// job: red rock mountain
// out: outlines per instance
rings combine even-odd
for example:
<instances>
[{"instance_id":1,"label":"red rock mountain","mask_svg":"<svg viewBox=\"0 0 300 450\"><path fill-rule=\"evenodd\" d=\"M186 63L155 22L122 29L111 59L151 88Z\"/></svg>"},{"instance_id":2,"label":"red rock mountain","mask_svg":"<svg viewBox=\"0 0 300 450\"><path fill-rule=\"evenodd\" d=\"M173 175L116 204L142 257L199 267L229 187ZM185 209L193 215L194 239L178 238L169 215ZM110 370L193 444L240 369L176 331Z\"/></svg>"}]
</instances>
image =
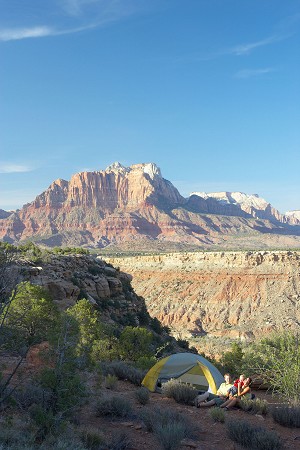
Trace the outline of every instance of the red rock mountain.
<instances>
[{"instance_id":1,"label":"red rock mountain","mask_svg":"<svg viewBox=\"0 0 300 450\"><path fill-rule=\"evenodd\" d=\"M300 227L296 225L287 225L285 217L277 216L268 205L257 214L257 210L241 208L237 201L228 205L216 198L193 195L188 199L182 197L172 183L162 177L160 170L154 163L132 165L127 168L116 162L102 171L76 173L69 181L59 179L55 181L31 203L24 205L22 209L7 216L0 216L0 239L10 242L18 242L31 239L49 246L62 245L81 245L99 248L109 246L114 249L137 250L192 248L215 245L213 244L238 248L250 245L260 247L267 246L300 247Z\"/></svg>"}]
</instances>

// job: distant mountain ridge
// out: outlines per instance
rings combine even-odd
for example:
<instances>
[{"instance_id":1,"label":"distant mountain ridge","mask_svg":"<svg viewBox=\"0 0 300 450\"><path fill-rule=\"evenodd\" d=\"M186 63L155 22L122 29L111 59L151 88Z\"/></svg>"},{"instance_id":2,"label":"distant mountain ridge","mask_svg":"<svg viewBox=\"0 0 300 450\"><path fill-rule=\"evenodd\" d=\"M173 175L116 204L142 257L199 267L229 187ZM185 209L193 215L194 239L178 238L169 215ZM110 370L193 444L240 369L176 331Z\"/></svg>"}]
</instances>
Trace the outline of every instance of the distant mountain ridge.
<instances>
[{"instance_id":1,"label":"distant mountain ridge","mask_svg":"<svg viewBox=\"0 0 300 450\"><path fill-rule=\"evenodd\" d=\"M249 195L241 192L216 192L212 193L198 192L194 192L190 195L195 195L204 199L208 205L213 204L213 200L217 201L221 211L220 214L229 214L233 211L233 215L239 215L239 209L243 216L247 217L252 216L252 217L274 221L275 220L284 223L289 223L289 216L283 215L268 202L256 194ZM210 213L215 213L212 207ZM242 212L247 213L244 216Z\"/></svg>"},{"instance_id":2,"label":"distant mountain ridge","mask_svg":"<svg viewBox=\"0 0 300 450\"><path fill-rule=\"evenodd\" d=\"M58 179L54 182L32 202L25 205L19 210L10 214L4 212L0 216L0 239L9 242L17 242L29 239L49 246L64 245L79 245L98 248L109 246L130 251L138 249L142 250L161 249L168 250L182 248L194 248L210 246L233 246L244 247L250 244L260 246L263 242L267 245L300 246L300 219L296 214L282 215L267 202L256 195L247 195L239 192L203 193L194 193L187 199L183 197L172 183L162 177L160 169L153 163L136 164L126 168L119 163L114 163L104 170L91 172L81 172L73 175L69 181Z\"/></svg>"}]
</instances>

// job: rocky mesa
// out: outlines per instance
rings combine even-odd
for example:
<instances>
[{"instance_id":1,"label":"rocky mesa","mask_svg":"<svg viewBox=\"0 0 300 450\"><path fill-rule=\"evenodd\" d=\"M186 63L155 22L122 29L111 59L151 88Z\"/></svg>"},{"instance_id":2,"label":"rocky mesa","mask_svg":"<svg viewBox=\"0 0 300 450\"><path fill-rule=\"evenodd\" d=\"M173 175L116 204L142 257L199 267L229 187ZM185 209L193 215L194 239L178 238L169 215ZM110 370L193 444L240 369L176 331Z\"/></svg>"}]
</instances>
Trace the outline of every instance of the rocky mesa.
<instances>
[{"instance_id":1,"label":"rocky mesa","mask_svg":"<svg viewBox=\"0 0 300 450\"><path fill-rule=\"evenodd\" d=\"M57 246L83 246L91 248L101 248L108 247L113 251L123 250L128 251L195 249L216 246L227 248L294 248L300 246L300 221L295 214L286 216L281 214L267 202L257 196L251 196L240 193L216 193L212 194L196 193L187 198L183 198L172 183L162 177L160 169L153 163L136 164L126 168L118 163L114 163L105 170L90 172L81 172L74 175L70 181L59 179L53 182L46 191L37 196L35 200L12 213L1 212L0 217L0 239L7 242L14 243L31 240L50 247Z\"/></svg>"}]
</instances>

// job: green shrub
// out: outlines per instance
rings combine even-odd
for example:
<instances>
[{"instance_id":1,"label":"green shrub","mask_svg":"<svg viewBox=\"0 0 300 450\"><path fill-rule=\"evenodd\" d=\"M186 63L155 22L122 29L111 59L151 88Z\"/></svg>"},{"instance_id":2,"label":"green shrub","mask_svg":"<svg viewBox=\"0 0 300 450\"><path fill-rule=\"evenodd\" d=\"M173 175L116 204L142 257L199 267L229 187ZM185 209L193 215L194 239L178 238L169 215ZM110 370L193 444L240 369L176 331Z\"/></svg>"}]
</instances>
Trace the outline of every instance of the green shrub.
<instances>
[{"instance_id":1,"label":"green shrub","mask_svg":"<svg viewBox=\"0 0 300 450\"><path fill-rule=\"evenodd\" d=\"M175 450L180 447L181 441L186 437L186 432L184 424L176 421L175 422L171 422L164 424L158 423L155 429L155 433L161 445L164 450Z\"/></svg>"},{"instance_id":2,"label":"green shrub","mask_svg":"<svg viewBox=\"0 0 300 450\"><path fill-rule=\"evenodd\" d=\"M241 408L245 411L248 411L254 414L257 414L266 415L268 411L268 405L267 401L257 398L253 400L251 399L247 399L242 397L241 400L240 404Z\"/></svg>"},{"instance_id":3,"label":"green shrub","mask_svg":"<svg viewBox=\"0 0 300 450\"><path fill-rule=\"evenodd\" d=\"M29 384L19 389L16 389L13 394L13 398L18 408L26 410L33 404L37 404L46 407L49 405L51 398L51 392L36 384Z\"/></svg>"},{"instance_id":4,"label":"green shrub","mask_svg":"<svg viewBox=\"0 0 300 450\"><path fill-rule=\"evenodd\" d=\"M210 410L210 415L212 419L216 422L224 423L225 421L225 414L224 410L218 407L215 407Z\"/></svg>"},{"instance_id":5,"label":"green shrub","mask_svg":"<svg viewBox=\"0 0 300 450\"><path fill-rule=\"evenodd\" d=\"M283 444L281 440L275 432L266 430L266 429L259 427L255 427L251 425L247 422L242 420L234 421L227 421L227 430L229 438L246 448L258 450L280 450L283 448Z\"/></svg>"},{"instance_id":6,"label":"green shrub","mask_svg":"<svg viewBox=\"0 0 300 450\"><path fill-rule=\"evenodd\" d=\"M197 430L193 423L186 416L181 413L170 408L166 408L154 407L152 410L144 409L141 415L141 417L146 427L148 432L155 432L158 425L164 427L171 423L178 423L184 425L185 431L185 436L183 437L191 438L195 437Z\"/></svg>"},{"instance_id":7,"label":"green shrub","mask_svg":"<svg viewBox=\"0 0 300 450\"><path fill-rule=\"evenodd\" d=\"M104 397L99 400L96 406L96 416L99 417L103 416L122 417L127 417L131 415L132 409L131 403L127 400L121 397L114 396L112 397Z\"/></svg>"},{"instance_id":8,"label":"green shrub","mask_svg":"<svg viewBox=\"0 0 300 450\"><path fill-rule=\"evenodd\" d=\"M80 434L74 433L74 429L70 428L66 428L62 433L56 434L49 434L38 448L40 450L86 450L90 448L84 444L80 438L81 438ZM94 448L98 450L102 448L99 446Z\"/></svg>"},{"instance_id":9,"label":"green shrub","mask_svg":"<svg viewBox=\"0 0 300 450\"><path fill-rule=\"evenodd\" d=\"M105 446L105 441L104 436L100 434L98 430L93 428L85 428L80 431L80 436L81 440L86 448L89 450L98 450L101 446L101 445Z\"/></svg>"},{"instance_id":10,"label":"green shrub","mask_svg":"<svg viewBox=\"0 0 300 450\"><path fill-rule=\"evenodd\" d=\"M223 354L220 360L220 363L222 367L224 372L228 372L232 374L238 374L243 373L244 353L243 349L240 343L233 342L231 345L231 349Z\"/></svg>"},{"instance_id":11,"label":"green shrub","mask_svg":"<svg viewBox=\"0 0 300 450\"><path fill-rule=\"evenodd\" d=\"M283 398L289 402L294 402L299 404L299 389L298 382L300 370L300 348L298 335L290 331L286 331L281 333L275 333L248 347L245 356L249 369L246 369L246 372L250 371L261 374L265 382L270 386L272 390L280 394Z\"/></svg>"},{"instance_id":12,"label":"green shrub","mask_svg":"<svg viewBox=\"0 0 300 450\"><path fill-rule=\"evenodd\" d=\"M136 385L140 386L146 372L135 368L129 365L122 361L114 361L114 362L103 364L102 365L103 374L106 375L110 374L115 375L118 379L123 380L127 380Z\"/></svg>"},{"instance_id":13,"label":"green shrub","mask_svg":"<svg viewBox=\"0 0 300 450\"><path fill-rule=\"evenodd\" d=\"M86 394L86 390L78 375L66 364L59 373L56 369L46 368L41 371L39 379L40 385L50 393L50 407L54 414L64 411L71 413L72 409L82 403L83 399Z\"/></svg>"},{"instance_id":14,"label":"green shrub","mask_svg":"<svg viewBox=\"0 0 300 450\"><path fill-rule=\"evenodd\" d=\"M17 423L19 422L11 417L5 421L1 423L0 432L0 448L4 450L13 449L19 449L29 446L33 445L34 441L34 435L28 427L27 429L23 423Z\"/></svg>"},{"instance_id":15,"label":"green shrub","mask_svg":"<svg viewBox=\"0 0 300 450\"><path fill-rule=\"evenodd\" d=\"M135 363L135 366L139 369L143 370L147 370L147 371L156 364L157 360L155 357L156 356L141 356L140 359L139 357Z\"/></svg>"},{"instance_id":16,"label":"green shrub","mask_svg":"<svg viewBox=\"0 0 300 450\"><path fill-rule=\"evenodd\" d=\"M115 388L117 384L118 379L115 375L111 375L109 374L105 377L104 382L104 386L108 389L115 389Z\"/></svg>"},{"instance_id":17,"label":"green shrub","mask_svg":"<svg viewBox=\"0 0 300 450\"><path fill-rule=\"evenodd\" d=\"M300 407L281 406L283 407L277 407L272 408L271 413L274 421L278 423L283 426L294 428L300 428Z\"/></svg>"},{"instance_id":18,"label":"green shrub","mask_svg":"<svg viewBox=\"0 0 300 450\"><path fill-rule=\"evenodd\" d=\"M52 411L47 409L40 405L32 405L29 410L31 419L34 424L37 428L37 439L44 439L47 434L57 428L58 424L54 415Z\"/></svg>"},{"instance_id":19,"label":"green shrub","mask_svg":"<svg viewBox=\"0 0 300 450\"><path fill-rule=\"evenodd\" d=\"M192 386L174 379L172 379L162 385L162 394L169 398L173 398L178 403L189 404L193 404L194 400L197 395L198 391L192 387Z\"/></svg>"},{"instance_id":20,"label":"green shrub","mask_svg":"<svg viewBox=\"0 0 300 450\"><path fill-rule=\"evenodd\" d=\"M140 387L135 393L135 395L139 403L143 405L147 404L149 402L150 398L149 390L147 388L143 387Z\"/></svg>"}]
</instances>

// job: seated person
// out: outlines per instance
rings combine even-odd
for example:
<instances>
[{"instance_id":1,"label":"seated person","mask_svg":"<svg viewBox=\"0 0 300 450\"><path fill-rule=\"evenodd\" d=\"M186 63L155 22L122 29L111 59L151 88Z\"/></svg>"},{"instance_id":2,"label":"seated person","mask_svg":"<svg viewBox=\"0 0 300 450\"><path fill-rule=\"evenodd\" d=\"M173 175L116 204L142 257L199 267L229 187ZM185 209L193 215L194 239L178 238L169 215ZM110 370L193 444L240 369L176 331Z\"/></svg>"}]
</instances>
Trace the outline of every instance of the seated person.
<instances>
[{"instance_id":1,"label":"seated person","mask_svg":"<svg viewBox=\"0 0 300 450\"><path fill-rule=\"evenodd\" d=\"M229 409L239 405L241 401L242 398L251 398L251 389L252 379L249 377L243 381L243 386L241 386L241 382L238 383L238 391L236 396L235 397L231 397L223 403L220 407L223 408Z\"/></svg>"},{"instance_id":2,"label":"seated person","mask_svg":"<svg viewBox=\"0 0 300 450\"><path fill-rule=\"evenodd\" d=\"M224 374L224 380L225 380L219 387L217 391L217 395L207 392L203 394L196 397L196 405L197 407L218 405L216 406L218 406L225 402L228 397L228 391L233 385L232 386L231 374L228 373Z\"/></svg>"},{"instance_id":3,"label":"seated person","mask_svg":"<svg viewBox=\"0 0 300 450\"><path fill-rule=\"evenodd\" d=\"M244 383L245 377L244 373L243 375L242 373L239 378L240 379L235 380L233 385L228 391L228 392L227 396L232 397L236 395L237 395L238 391L238 384L240 383L241 388L242 388Z\"/></svg>"}]
</instances>

